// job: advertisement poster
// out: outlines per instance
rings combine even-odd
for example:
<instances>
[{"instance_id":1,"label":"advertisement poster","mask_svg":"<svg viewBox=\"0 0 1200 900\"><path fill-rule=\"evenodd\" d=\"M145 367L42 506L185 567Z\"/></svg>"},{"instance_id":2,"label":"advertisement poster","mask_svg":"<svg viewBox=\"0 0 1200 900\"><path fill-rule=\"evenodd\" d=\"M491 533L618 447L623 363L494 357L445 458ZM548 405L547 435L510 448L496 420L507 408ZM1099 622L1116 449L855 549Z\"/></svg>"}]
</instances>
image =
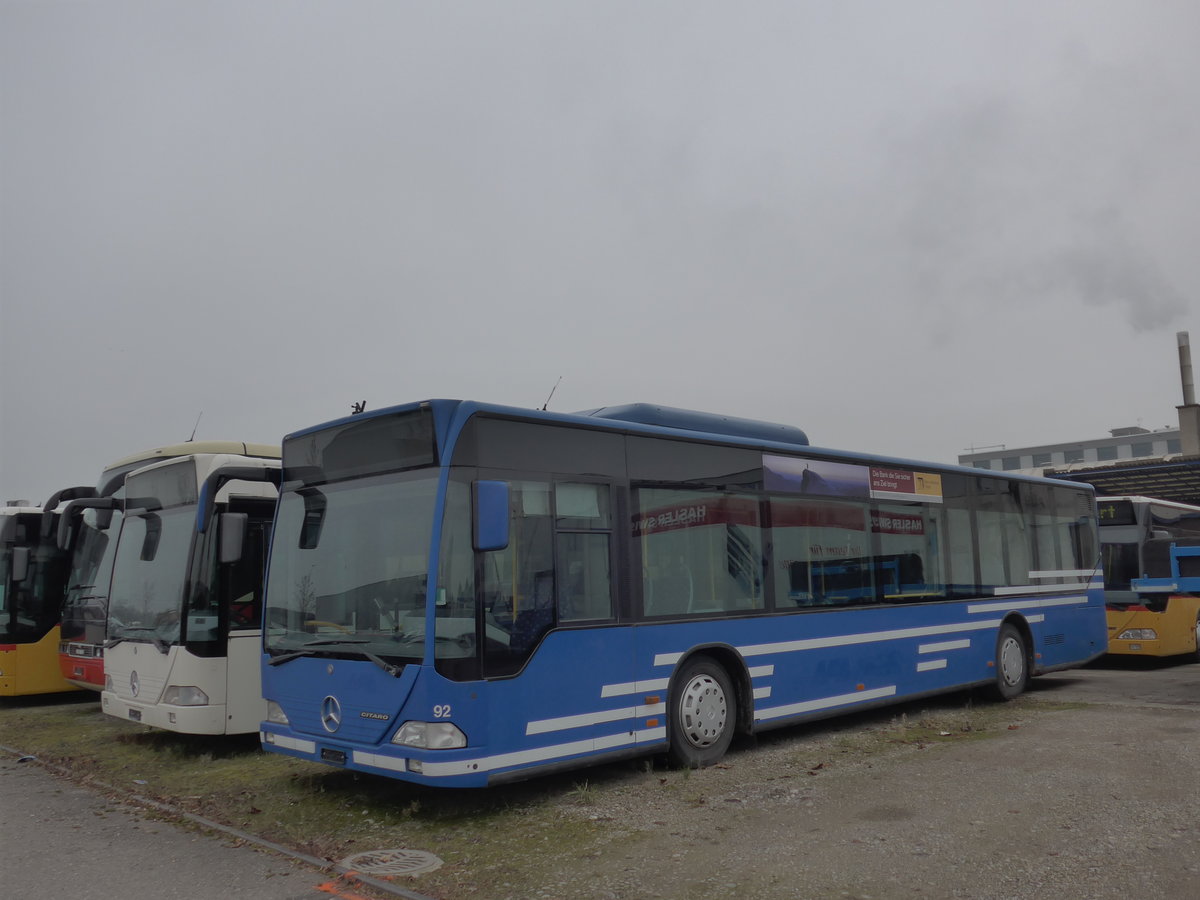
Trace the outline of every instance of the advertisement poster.
<instances>
[{"instance_id":1,"label":"advertisement poster","mask_svg":"<svg viewBox=\"0 0 1200 900\"><path fill-rule=\"evenodd\" d=\"M831 496L847 498L912 501L939 504L942 500L941 475L883 466L874 466L765 454L763 460L765 488L769 491L795 493L807 496Z\"/></svg>"}]
</instances>

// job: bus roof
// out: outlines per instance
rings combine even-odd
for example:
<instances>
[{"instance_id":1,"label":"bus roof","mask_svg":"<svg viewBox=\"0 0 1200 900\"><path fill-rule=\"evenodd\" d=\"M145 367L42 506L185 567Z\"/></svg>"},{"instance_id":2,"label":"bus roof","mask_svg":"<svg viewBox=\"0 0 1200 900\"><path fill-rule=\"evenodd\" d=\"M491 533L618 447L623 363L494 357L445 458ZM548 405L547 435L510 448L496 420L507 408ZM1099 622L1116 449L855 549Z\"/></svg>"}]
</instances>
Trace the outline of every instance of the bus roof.
<instances>
[{"instance_id":1,"label":"bus roof","mask_svg":"<svg viewBox=\"0 0 1200 900\"><path fill-rule=\"evenodd\" d=\"M343 417L293 432L285 436L285 441L363 420L426 408L432 410L439 444L470 417L478 414L639 434L698 440L793 453L804 452L867 465L900 466L1043 484L1055 480L1032 474L1011 472L989 472L956 464L916 460L873 453L810 446L806 433L797 427L642 403L570 413L562 413L482 402L450 399L430 399L400 404ZM1081 488L1095 492L1089 484L1077 483Z\"/></svg>"},{"instance_id":2,"label":"bus roof","mask_svg":"<svg viewBox=\"0 0 1200 900\"><path fill-rule=\"evenodd\" d=\"M1158 505L1176 509L1200 512L1200 506L1171 500L1167 500L1141 495L1097 495L1097 502L1126 501Z\"/></svg>"},{"instance_id":3,"label":"bus roof","mask_svg":"<svg viewBox=\"0 0 1200 900\"><path fill-rule=\"evenodd\" d=\"M105 467L104 472L126 467L131 463L142 463L187 455L203 453L220 453L254 457L273 458L280 458L280 445L234 441L190 441L142 451L118 460Z\"/></svg>"},{"instance_id":4,"label":"bus roof","mask_svg":"<svg viewBox=\"0 0 1200 900\"><path fill-rule=\"evenodd\" d=\"M281 459L281 449L279 445L233 441L190 441L142 451L112 462L103 469L96 491L101 496L108 496L118 489L129 472L154 462L200 453L219 454L228 454L269 459Z\"/></svg>"},{"instance_id":5,"label":"bus roof","mask_svg":"<svg viewBox=\"0 0 1200 900\"><path fill-rule=\"evenodd\" d=\"M643 403L619 405L578 412L576 415L636 423L700 433L752 438L808 446L809 440L803 429L788 425Z\"/></svg>"}]
</instances>

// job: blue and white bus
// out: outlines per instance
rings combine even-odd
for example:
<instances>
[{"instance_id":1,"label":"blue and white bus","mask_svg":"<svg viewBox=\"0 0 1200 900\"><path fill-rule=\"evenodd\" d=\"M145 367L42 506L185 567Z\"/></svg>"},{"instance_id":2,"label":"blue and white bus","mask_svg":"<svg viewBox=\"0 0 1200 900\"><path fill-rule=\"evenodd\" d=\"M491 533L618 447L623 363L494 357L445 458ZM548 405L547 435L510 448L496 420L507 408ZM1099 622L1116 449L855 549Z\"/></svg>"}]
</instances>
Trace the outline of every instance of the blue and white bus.
<instances>
[{"instance_id":1,"label":"blue and white bus","mask_svg":"<svg viewBox=\"0 0 1200 900\"><path fill-rule=\"evenodd\" d=\"M735 735L952 690L985 684L1003 699L1020 694L1031 675L1084 664L1106 651L1106 627L1094 493L1087 485L814 449L797 428L639 404L570 415L434 399L345 418L285 437L282 482L267 576L262 687L268 710L259 735L266 750L430 785L483 786L632 755L666 753L680 766L706 766L721 758Z\"/></svg>"}]
</instances>

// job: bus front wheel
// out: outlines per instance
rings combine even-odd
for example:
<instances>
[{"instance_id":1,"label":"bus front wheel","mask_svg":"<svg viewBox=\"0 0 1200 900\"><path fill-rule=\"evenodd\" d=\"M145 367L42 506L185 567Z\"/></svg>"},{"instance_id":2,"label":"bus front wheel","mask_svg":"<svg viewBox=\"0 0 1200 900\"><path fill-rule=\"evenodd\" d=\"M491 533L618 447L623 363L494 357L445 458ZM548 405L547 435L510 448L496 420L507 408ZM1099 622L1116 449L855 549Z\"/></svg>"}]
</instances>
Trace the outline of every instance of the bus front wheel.
<instances>
[{"instance_id":1,"label":"bus front wheel","mask_svg":"<svg viewBox=\"0 0 1200 900\"><path fill-rule=\"evenodd\" d=\"M1010 700L1023 693L1028 684L1029 676L1028 654L1025 641L1018 629L1010 623L1006 623L1001 626L998 634L996 646L994 695L1001 700Z\"/></svg>"},{"instance_id":2,"label":"bus front wheel","mask_svg":"<svg viewBox=\"0 0 1200 900\"><path fill-rule=\"evenodd\" d=\"M668 717L671 762L683 768L700 768L712 765L723 757L731 741L736 720L736 699L729 676L723 667L709 657L698 657L686 663L672 684Z\"/></svg>"}]
</instances>

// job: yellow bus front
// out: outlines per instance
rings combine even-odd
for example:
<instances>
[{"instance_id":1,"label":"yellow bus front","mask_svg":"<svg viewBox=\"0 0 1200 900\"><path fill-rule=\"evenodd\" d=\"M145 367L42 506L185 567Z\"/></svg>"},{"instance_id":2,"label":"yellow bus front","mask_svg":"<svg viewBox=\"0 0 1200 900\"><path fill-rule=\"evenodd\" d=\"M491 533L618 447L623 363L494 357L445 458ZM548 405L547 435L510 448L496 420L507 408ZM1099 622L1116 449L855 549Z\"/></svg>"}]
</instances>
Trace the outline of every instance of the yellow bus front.
<instances>
[{"instance_id":1,"label":"yellow bus front","mask_svg":"<svg viewBox=\"0 0 1200 900\"><path fill-rule=\"evenodd\" d=\"M1200 597L1188 595L1171 595L1160 611L1143 604L1134 604L1126 606L1109 606L1107 610L1108 650L1109 654L1164 657L1188 654L1200 655L1198 651L1198 636L1200 632Z\"/></svg>"},{"instance_id":2,"label":"yellow bus front","mask_svg":"<svg viewBox=\"0 0 1200 900\"><path fill-rule=\"evenodd\" d=\"M60 630L57 624L37 641L26 643L0 643L0 696L14 696L71 691L80 689L63 678L58 662L58 648L60 637Z\"/></svg>"}]
</instances>

